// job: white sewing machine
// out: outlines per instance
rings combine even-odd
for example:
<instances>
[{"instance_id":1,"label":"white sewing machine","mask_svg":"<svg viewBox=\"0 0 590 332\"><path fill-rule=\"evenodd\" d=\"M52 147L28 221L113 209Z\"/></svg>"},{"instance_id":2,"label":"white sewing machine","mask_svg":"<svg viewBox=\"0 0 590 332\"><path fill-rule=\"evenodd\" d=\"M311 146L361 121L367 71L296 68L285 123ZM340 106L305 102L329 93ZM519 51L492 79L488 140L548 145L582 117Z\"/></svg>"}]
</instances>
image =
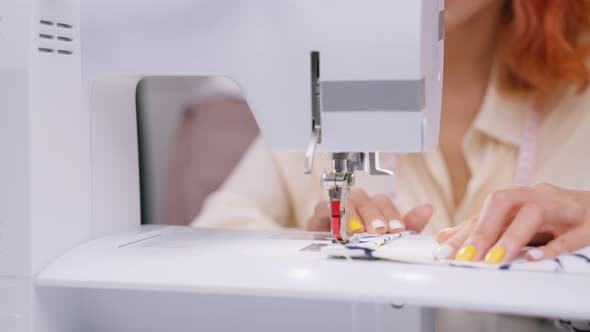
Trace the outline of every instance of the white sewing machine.
<instances>
[{"instance_id":1,"label":"white sewing machine","mask_svg":"<svg viewBox=\"0 0 590 332\"><path fill-rule=\"evenodd\" d=\"M533 315L556 315L574 318L590 317L590 309L579 305L590 297L585 278L511 272L454 270L379 262L326 260L317 253L299 250L315 242L326 242L327 233L315 239L299 234L202 230L180 227L140 226L139 184L135 108L135 88L141 77L161 75L228 75L240 85L264 135L272 148L304 151L355 152L335 155L335 170L324 177L335 201L341 198L353 169L368 168L369 151L420 151L437 143L442 73L443 1L339 0L0 0L0 277L0 330L15 332L121 331L314 330L382 329L393 325L407 332L432 330L432 310L420 308L443 307ZM370 128L370 135L348 135L351 128Z\"/></svg>"}]
</instances>

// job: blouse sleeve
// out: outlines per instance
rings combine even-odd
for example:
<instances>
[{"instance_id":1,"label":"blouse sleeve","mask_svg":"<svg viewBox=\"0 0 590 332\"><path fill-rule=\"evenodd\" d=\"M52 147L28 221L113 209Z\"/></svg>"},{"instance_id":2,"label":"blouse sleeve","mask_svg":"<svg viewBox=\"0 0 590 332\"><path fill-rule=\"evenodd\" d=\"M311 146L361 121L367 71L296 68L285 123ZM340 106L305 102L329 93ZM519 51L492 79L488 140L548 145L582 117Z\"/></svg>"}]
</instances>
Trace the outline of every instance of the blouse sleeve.
<instances>
[{"instance_id":1,"label":"blouse sleeve","mask_svg":"<svg viewBox=\"0 0 590 332\"><path fill-rule=\"evenodd\" d=\"M290 205L284 178L273 154L259 135L251 145L235 169L218 190L213 193L207 198L199 216L192 222L192 226L205 227L251 228L279 228L287 225L290 214Z\"/></svg>"}]
</instances>

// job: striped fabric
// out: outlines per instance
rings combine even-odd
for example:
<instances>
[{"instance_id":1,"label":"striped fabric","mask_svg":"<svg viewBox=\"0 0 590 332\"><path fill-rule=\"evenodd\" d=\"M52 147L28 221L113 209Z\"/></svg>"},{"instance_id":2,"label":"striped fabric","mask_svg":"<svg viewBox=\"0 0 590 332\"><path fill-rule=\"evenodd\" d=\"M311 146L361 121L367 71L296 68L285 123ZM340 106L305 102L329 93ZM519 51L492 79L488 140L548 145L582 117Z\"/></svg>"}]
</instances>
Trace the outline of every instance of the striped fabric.
<instances>
[{"instance_id":1,"label":"striped fabric","mask_svg":"<svg viewBox=\"0 0 590 332\"><path fill-rule=\"evenodd\" d=\"M433 237L421 235L411 232L405 232L398 234L375 235L367 234L357 235L351 242L345 245L337 244L329 245L323 249L323 253L328 256L360 258L382 259L400 262L458 267L469 267L485 269L494 269L524 271L548 273L564 273L590 276L590 246L574 253L563 255L558 258L536 262L529 262L524 257L525 248L522 255L510 264L501 264L493 265L480 262L467 262L451 260L435 260L432 253L438 245Z\"/></svg>"}]
</instances>

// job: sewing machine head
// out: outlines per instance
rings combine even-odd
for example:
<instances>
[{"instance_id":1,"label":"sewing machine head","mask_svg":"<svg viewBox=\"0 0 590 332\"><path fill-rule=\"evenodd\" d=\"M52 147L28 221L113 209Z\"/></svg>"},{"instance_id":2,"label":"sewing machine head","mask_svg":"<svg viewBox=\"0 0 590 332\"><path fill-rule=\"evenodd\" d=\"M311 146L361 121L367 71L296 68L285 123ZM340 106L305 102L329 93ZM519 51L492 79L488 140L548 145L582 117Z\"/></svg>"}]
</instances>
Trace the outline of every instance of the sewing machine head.
<instances>
[{"instance_id":1,"label":"sewing machine head","mask_svg":"<svg viewBox=\"0 0 590 332\"><path fill-rule=\"evenodd\" d=\"M86 41L82 50L83 72L86 80L149 75L224 75L237 81L268 145L275 150L307 151L306 171L310 172L316 150L333 153L334 170L322 177L333 201L344 201L348 186L354 183L354 170L372 170L371 174L380 174L377 155L364 152L417 152L437 145L441 94L444 14L443 1L392 1L384 0L362 1L317 0L275 2L230 0L213 2L184 0L152 1L149 6L142 0L127 0L124 7L117 0L83 2L83 37ZM345 235L334 232L335 238L342 239ZM340 204L343 216L345 204Z\"/></svg>"},{"instance_id":2,"label":"sewing machine head","mask_svg":"<svg viewBox=\"0 0 590 332\"><path fill-rule=\"evenodd\" d=\"M119 0L82 1L82 62L85 81L92 81L107 77L162 75L224 75L238 82L266 140L274 150L306 151L314 129L318 138L318 149L323 152L370 151L412 152L435 146L437 142L442 76L443 0L402 2L382 0L363 1L313 0L267 2L234 0L212 1L171 0L165 1L126 0L123 7Z\"/></svg>"}]
</instances>

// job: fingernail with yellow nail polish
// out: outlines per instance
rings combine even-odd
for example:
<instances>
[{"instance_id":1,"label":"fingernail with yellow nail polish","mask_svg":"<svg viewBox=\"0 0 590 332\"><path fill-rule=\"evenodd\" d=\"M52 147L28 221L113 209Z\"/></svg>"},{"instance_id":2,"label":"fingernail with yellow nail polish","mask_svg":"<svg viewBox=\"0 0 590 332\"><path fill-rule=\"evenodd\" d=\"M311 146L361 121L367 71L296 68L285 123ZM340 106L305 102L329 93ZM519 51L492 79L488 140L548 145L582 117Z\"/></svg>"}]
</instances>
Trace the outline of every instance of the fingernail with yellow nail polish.
<instances>
[{"instance_id":1,"label":"fingernail with yellow nail polish","mask_svg":"<svg viewBox=\"0 0 590 332\"><path fill-rule=\"evenodd\" d=\"M351 232L355 232L360 230L363 229L363 225L360 221L356 220L351 220L349 223L349 227L351 231Z\"/></svg>"},{"instance_id":2,"label":"fingernail with yellow nail polish","mask_svg":"<svg viewBox=\"0 0 590 332\"><path fill-rule=\"evenodd\" d=\"M486 264L497 264L501 263L504 258L505 254L505 249L502 247L496 247L494 248L488 252L484 260Z\"/></svg>"},{"instance_id":3,"label":"fingernail with yellow nail polish","mask_svg":"<svg viewBox=\"0 0 590 332\"><path fill-rule=\"evenodd\" d=\"M461 261L471 261L474 257L476 253L476 251L475 247L471 245L466 245L468 246L465 246L456 254L455 259Z\"/></svg>"}]
</instances>

